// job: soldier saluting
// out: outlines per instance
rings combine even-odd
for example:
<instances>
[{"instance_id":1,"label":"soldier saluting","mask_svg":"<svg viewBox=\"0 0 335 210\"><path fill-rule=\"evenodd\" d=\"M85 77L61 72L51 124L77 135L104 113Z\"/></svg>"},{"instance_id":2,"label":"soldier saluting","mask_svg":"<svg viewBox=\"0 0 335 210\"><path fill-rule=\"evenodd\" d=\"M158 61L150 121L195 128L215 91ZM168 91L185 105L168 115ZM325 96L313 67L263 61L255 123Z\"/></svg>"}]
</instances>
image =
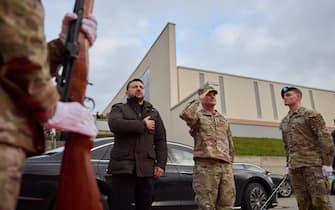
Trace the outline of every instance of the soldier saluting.
<instances>
[{"instance_id":1,"label":"soldier saluting","mask_svg":"<svg viewBox=\"0 0 335 210\"><path fill-rule=\"evenodd\" d=\"M299 210L331 210L332 208L328 197L329 189L327 181L327 176L333 171L331 166L334 155L334 145L329 132L326 127L325 122L321 114L313 110L307 109L301 106L302 93L297 87L285 87L280 91L285 105L289 107L289 113L282 119L280 126L285 147L287 159L288 174L294 190L296 199L298 204Z\"/></svg>"},{"instance_id":2,"label":"soldier saluting","mask_svg":"<svg viewBox=\"0 0 335 210\"><path fill-rule=\"evenodd\" d=\"M195 161L193 183L193 188L195 192L195 201L198 207L198 210L224 210L233 209L235 198L235 186L232 165L234 158L234 149L230 127L227 120L215 109L217 92L212 86L206 86L198 90L199 98L191 102L182 112L180 116L187 124L190 128L190 133L194 139L194 159Z\"/></svg>"}]
</instances>

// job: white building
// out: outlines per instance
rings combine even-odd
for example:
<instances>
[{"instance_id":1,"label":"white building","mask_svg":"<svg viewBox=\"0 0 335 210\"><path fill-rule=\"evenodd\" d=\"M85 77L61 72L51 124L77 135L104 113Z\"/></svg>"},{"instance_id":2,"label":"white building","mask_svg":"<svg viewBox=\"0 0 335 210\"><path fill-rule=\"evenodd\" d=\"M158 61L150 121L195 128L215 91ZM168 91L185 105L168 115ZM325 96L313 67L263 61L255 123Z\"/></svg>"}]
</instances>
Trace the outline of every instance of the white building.
<instances>
[{"instance_id":1,"label":"white building","mask_svg":"<svg viewBox=\"0 0 335 210\"><path fill-rule=\"evenodd\" d=\"M110 111L113 104L123 102L125 98L126 85L128 81L134 78L141 78L145 83L146 99L152 103L159 111L167 128L168 139L192 145L193 141L188 132L188 128L185 123L179 117L180 112L186 105L190 101L196 97L198 88L207 83L211 84L218 90L217 101L217 110L224 114L229 121L234 136L257 137L273 137L280 138L281 134L278 127L281 119L285 116L288 110L283 104L280 94L281 88L285 86L295 86L301 89L303 93L303 98L302 105L308 108L314 109L320 112L323 116L330 130L335 130L335 91L326 90L276 82L216 72L210 70L190 68L176 65L176 47L175 24L168 23L140 63L116 95L104 110L102 114L107 115ZM103 127L107 128L106 123Z\"/></svg>"}]
</instances>

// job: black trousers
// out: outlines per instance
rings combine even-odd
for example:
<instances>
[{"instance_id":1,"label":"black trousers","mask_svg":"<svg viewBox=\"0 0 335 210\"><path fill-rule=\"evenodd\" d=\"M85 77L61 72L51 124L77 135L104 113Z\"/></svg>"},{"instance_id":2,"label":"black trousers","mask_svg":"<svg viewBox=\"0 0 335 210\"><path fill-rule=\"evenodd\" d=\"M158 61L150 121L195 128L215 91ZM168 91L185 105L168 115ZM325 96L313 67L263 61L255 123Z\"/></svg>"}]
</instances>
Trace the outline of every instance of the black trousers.
<instances>
[{"instance_id":1,"label":"black trousers","mask_svg":"<svg viewBox=\"0 0 335 210\"><path fill-rule=\"evenodd\" d=\"M154 177L137 177L136 175L126 174L114 174L108 179L111 179L111 192L109 200L111 210L134 210L132 209L141 210L150 210L151 208L153 194L154 184ZM133 205L134 202L135 208Z\"/></svg>"}]
</instances>

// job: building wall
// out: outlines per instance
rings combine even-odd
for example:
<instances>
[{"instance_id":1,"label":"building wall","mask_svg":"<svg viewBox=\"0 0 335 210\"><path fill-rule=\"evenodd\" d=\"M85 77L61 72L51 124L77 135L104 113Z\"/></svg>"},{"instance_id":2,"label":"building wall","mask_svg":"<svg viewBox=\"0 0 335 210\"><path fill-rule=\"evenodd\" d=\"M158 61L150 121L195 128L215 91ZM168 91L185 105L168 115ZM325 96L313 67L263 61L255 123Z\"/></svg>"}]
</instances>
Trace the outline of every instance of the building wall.
<instances>
[{"instance_id":1,"label":"building wall","mask_svg":"<svg viewBox=\"0 0 335 210\"><path fill-rule=\"evenodd\" d=\"M323 116L325 118L327 125L331 126L335 126L335 93L333 92L327 91L313 90L313 97L315 102L315 106L317 110L322 110Z\"/></svg>"},{"instance_id":2,"label":"building wall","mask_svg":"<svg viewBox=\"0 0 335 210\"><path fill-rule=\"evenodd\" d=\"M176 47L175 38L175 25L170 23L169 22L163 30L145 56L129 78L121 88L117 95L115 96L104 110L103 113L105 115L109 113L113 104L123 102L125 101L126 84L131 80L135 78L142 78L146 72L149 80L146 85L145 94L150 96L147 100L152 103L154 107L158 109L165 124L166 129L170 131L170 118L171 116L169 111L172 103L176 103L178 98L177 94L177 81L176 60L175 45ZM175 85L171 85L172 82Z\"/></svg>"},{"instance_id":3,"label":"building wall","mask_svg":"<svg viewBox=\"0 0 335 210\"><path fill-rule=\"evenodd\" d=\"M168 23L135 70L103 112L104 115L108 114L113 104L124 101L127 82L135 77L141 78L145 75L148 79L146 84L148 100L159 110L167 130L168 139L186 144L193 145L193 141L188 132L189 129L179 116L183 108L192 100L198 97L197 92L198 88L208 83L218 90L216 109L222 113L230 121L232 132L234 136L256 137L270 137L281 138L281 134L278 127L281 120L288 112L288 108L283 105L282 99L280 93L281 88L285 86L296 86L288 84L216 72L200 69L186 67L176 66L176 49L175 24ZM335 91L323 90L301 86L297 86L303 92L303 96L302 105L308 108L315 109L321 113L324 117L327 125L331 130L335 130Z\"/></svg>"},{"instance_id":4,"label":"building wall","mask_svg":"<svg viewBox=\"0 0 335 210\"><path fill-rule=\"evenodd\" d=\"M197 96L195 91L204 84L210 84L218 90L216 109L225 115L231 125L231 129L234 136L255 137L268 137L281 138L281 133L279 129L279 124L281 120L287 113L288 109L283 103L280 93L282 87L292 85L272 81L268 81L245 77L185 67L177 67L178 75L180 103L171 108L171 117L173 125L173 135L174 139L180 138L184 143L193 144L186 125L178 116L184 107L193 99ZM327 125L331 131L334 129L335 110L331 107L335 107L335 92L300 86L296 86L302 90L303 94L302 106L319 111L323 115Z\"/></svg>"},{"instance_id":5,"label":"building wall","mask_svg":"<svg viewBox=\"0 0 335 210\"><path fill-rule=\"evenodd\" d=\"M335 109L331 107L335 107L335 91L322 90L313 88L257 79L221 73L183 67L178 67L179 83L179 94L183 99L196 90L201 86L199 78L201 74L204 79L204 84L212 84L219 92L217 99L217 104L216 109L221 112L224 113L227 118L254 121L252 124L257 124L257 120L261 124L268 122L278 124L287 113L288 109L283 103L280 93L283 86L295 86L301 89L303 94L302 106L319 111L324 116L327 126L331 128L334 128ZM219 94L225 93L223 99ZM224 82L219 83L220 77ZM223 103L226 108L223 108Z\"/></svg>"}]
</instances>

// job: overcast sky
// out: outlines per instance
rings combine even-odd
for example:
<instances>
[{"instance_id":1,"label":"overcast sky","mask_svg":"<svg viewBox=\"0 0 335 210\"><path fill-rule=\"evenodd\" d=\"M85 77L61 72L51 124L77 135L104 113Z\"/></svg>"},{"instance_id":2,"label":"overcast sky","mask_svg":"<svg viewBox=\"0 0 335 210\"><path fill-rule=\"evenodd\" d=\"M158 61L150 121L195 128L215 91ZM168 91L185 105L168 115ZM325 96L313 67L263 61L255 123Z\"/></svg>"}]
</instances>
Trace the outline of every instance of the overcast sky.
<instances>
[{"instance_id":1,"label":"overcast sky","mask_svg":"<svg viewBox=\"0 0 335 210\"><path fill-rule=\"evenodd\" d=\"M335 0L202 0L95 0L94 9L94 14L98 20L98 39L90 51L90 80L94 85L88 88L88 95L94 98L96 102L96 111L101 112L116 94L142 59L162 30L168 22L176 23L177 65L197 68L238 75L330 90L335 91ZM45 23L47 40L51 40L57 37L60 31L62 18L65 13L73 10L75 0L44 0L46 19Z\"/></svg>"}]
</instances>

